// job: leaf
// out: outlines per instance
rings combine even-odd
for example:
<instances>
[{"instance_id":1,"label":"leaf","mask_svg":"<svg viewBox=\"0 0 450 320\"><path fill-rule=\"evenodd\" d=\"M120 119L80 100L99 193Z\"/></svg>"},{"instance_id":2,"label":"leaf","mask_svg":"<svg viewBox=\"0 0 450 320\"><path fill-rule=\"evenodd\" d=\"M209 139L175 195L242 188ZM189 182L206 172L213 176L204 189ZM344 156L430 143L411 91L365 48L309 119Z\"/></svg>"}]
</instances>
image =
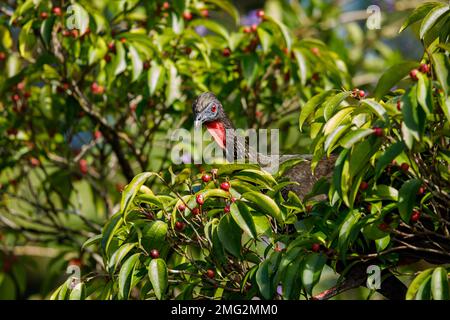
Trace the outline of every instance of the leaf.
<instances>
[{"instance_id":1,"label":"leaf","mask_svg":"<svg viewBox=\"0 0 450 320\"><path fill-rule=\"evenodd\" d=\"M431 276L428 276L420 285L417 291L415 298L415 300L430 300L431 298Z\"/></svg>"},{"instance_id":2,"label":"leaf","mask_svg":"<svg viewBox=\"0 0 450 320\"><path fill-rule=\"evenodd\" d=\"M312 295L312 291L314 286L316 285L319 280L324 266L327 259L325 255L317 253L312 253L305 258L302 268L302 273L301 275L302 283L306 291L310 295Z\"/></svg>"},{"instance_id":3,"label":"leaf","mask_svg":"<svg viewBox=\"0 0 450 320\"><path fill-rule=\"evenodd\" d=\"M102 249L105 254L108 254L109 246L113 238L115 233L122 224L123 222L122 216L120 212L118 212L110 218L110 219L103 229L102 236L101 245Z\"/></svg>"},{"instance_id":4,"label":"leaf","mask_svg":"<svg viewBox=\"0 0 450 320\"><path fill-rule=\"evenodd\" d=\"M258 58L256 54L250 54L246 55L241 59L243 74L248 86L252 86L256 78L257 72L258 74L258 68L259 64L258 62Z\"/></svg>"},{"instance_id":5,"label":"leaf","mask_svg":"<svg viewBox=\"0 0 450 320\"><path fill-rule=\"evenodd\" d=\"M226 0L205 0L205 2L211 3L222 9L226 12L233 18L236 25L239 25L240 17L238 10L236 8L230 1Z\"/></svg>"},{"instance_id":6,"label":"leaf","mask_svg":"<svg viewBox=\"0 0 450 320\"><path fill-rule=\"evenodd\" d=\"M344 100L350 96L351 92L341 92L330 98L324 103L324 117L327 122L333 115L336 109Z\"/></svg>"},{"instance_id":7,"label":"leaf","mask_svg":"<svg viewBox=\"0 0 450 320\"><path fill-rule=\"evenodd\" d=\"M206 19L197 19L191 23L191 26L202 26L217 34L222 37L222 38L228 42L230 37L228 31L220 24L212 20Z\"/></svg>"},{"instance_id":8,"label":"leaf","mask_svg":"<svg viewBox=\"0 0 450 320\"><path fill-rule=\"evenodd\" d=\"M149 253L153 249L161 249L165 241L166 235L168 231L168 226L165 222L160 220L156 220L148 224L144 227L142 239L142 245Z\"/></svg>"},{"instance_id":9,"label":"leaf","mask_svg":"<svg viewBox=\"0 0 450 320\"><path fill-rule=\"evenodd\" d=\"M301 84L304 85L306 84L307 76L307 67L306 60L304 56L300 50L296 48L294 48L293 51L295 57L298 65L298 69L297 71L300 81Z\"/></svg>"},{"instance_id":10,"label":"leaf","mask_svg":"<svg viewBox=\"0 0 450 320\"><path fill-rule=\"evenodd\" d=\"M340 141L340 145L345 148L350 149L353 145L369 135L373 134L373 129L355 129L357 130L353 130L342 138Z\"/></svg>"},{"instance_id":11,"label":"leaf","mask_svg":"<svg viewBox=\"0 0 450 320\"><path fill-rule=\"evenodd\" d=\"M434 268L430 268L423 271L412 281L408 288L406 295L406 300L413 300L415 297L418 290L420 286L425 280L429 279L430 275Z\"/></svg>"},{"instance_id":12,"label":"leaf","mask_svg":"<svg viewBox=\"0 0 450 320\"><path fill-rule=\"evenodd\" d=\"M378 82L374 92L374 96L376 100L380 100L402 79L407 75L408 75L411 70L418 67L419 64L416 62L404 62L395 65L391 67L383 74Z\"/></svg>"},{"instance_id":13,"label":"leaf","mask_svg":"<svg viewBox=\"0 0 450 320\"><path fill-rule=\"evenodd\" d=\"M70 5L67 9L68 18L67 21L67 25L69 29L78 29L81 35L85 34L89 26L89 15L87 11L79 4L75 3Z\"/></svg>"},{"instance_id":14,"label":"leaf","mask_svg":"<svg viewBox=\"0 0 450 320\"><path fill-rule=\"evenodd\" d=\"M327 152L327 156L329 156L333 150L336 143L342 136L350 127L351 125L349 124L347 125L342 125L337 127L332 133L327 136L324 144L324 148Z\"/></svg>"},{"instance_id":15,"label":"leaf","mask_svg":"<svg viewBox=\"0 0 450 320\"><path fill-rule=\"evenodd\" d=\"M264 29L262 28L257 28L257 31L258 37L260 40L261 46L263 50L263 51L266 55L268 53L273 42L273 38L271 34Z\"/></svg>"},{"instance_id":16,"label":"leaf","mask_svg":"<svg viewBox=\"0 0 450 320\"><path fill-rule=\"evenodd\" d=\"M165 76L165 71L164 67L160 65L153 60L151 63L151 68L149 69L148 76L148 85L150 96L153 96L157 90L159 90L162 86L164 82Z\"/></svg>"},{"instance_id":17,"label":"leaf","mask_svg":"<svg viewBox=\"0 0 450 320\"><path fill-rule=\"evenodd\" d=\"M82 248L83 249L93 245L101 241L102 238L102 234L101 234L94 236L88 239L83 243Z\"/></svg>"},{"instance_id":18,"label":"leaf","mask_svg":"<svg viewBox=\"0 0 450 320\"><path fill-rule=\"evenodd\" d=\"M348 121L345 121L350 119L350 114L356 109L353 107L346 107L337 112L332 118L327 121L323 128L323 131L324 135L328 135L335 131L336 128L342 123L344 123Z\"/></svg>"},{"instance_id":19,"label":"leaf","mask_svg":"<svg viewBox=\"0 0 450 320\"><path fill-rule=\"evenodd\" d=\"M428 101L427 96L432 93L430 92L429 91L429 81L427 77L421 73L416 74L418 78L417 89L417 100L420 105L427 116L431 114L431 110L428 104Z\"/></svg>"},{"instance_id":20,"label":"leaf","mask_svg":"<svg viewBox=\"0 0 450 320\"><path fill-rule=\"evenodd\" d=\"M143 70L143 63L135 47L131 45L129 45L129 54L131 59L132 65L132 78L131 82L133 82L137 80L141 74Z\"/></svg>"},{"instance_id":21,"label":"leaf","mask_svg":"<svg viewBox=\"0 0 450 320\"><path fill-rule=\"evenodd\" d=\"M423 182L418 179L413 179L404 183L400 189L399 192L398 208L400 215L401 219L406 223L410 223L411 214L416 202L417 197L417 193L419 189Z\"/></svg>"},{"instance_id":22,"label":"leaf","mask_svg":"<svg viewBox=\"0 0 450 320\"><path fill-rule=\"evenodd\" d=\"M277 222L282 223L283 223L283 220L280 209L273 199L272 199L266 195L254 191L250 191L243 194L242 196L245 200L246 199L254 204L261 209L267 214L268 214L277 220Z\"/></svg>"},{"instance_id":23,"label":"leaf","mask_svg":"<svg viewBox=\"0 0 450 320\"><path fill-rule=\"evenodd\" d=\"M423 39L428 30L430 30L438 21L441 18L450 10L450 6L447 4L440 4L433 8L425 17L422 21L420 28L420 38Z\"/></svg>"},{"instance_id":24,"label":"leaf","mask_svg":"<svg viewBox=\"0 0 450 320\"><path fill-rule=\"evenodd\" d=\"M128 209L137 193L147 180L147 179L156 174L149 172L144 172L135 176L131 182L125 187L122 193L121 206L120 212L121 211L122 212L124 220L126 220L127 213Z\"/></svg>"},{"instance_id":25,"label":"leaf","mask_svg":"<svg viewBox=\"0 0 450 320\"><path fill-rule=\"evenodd\" d=\"M45 19L41 25L40 31L42 38L43 41L48 48L50 46L51 36L52 31L55 20L55 16L53 16L46 19Z\"/></svg>"},{"instance_id":26,"label":"leaf","mask_svg":"<svg viewBox=\"0 0 450 320\"><path fill-rule=\"evenodd\" d=\"M405 147L404 143L401 141L399 141L389 146L378 159L378 160L375 167L375 176L378 178L386 166L390 164L394 159L404 151Z\"/></svg>"},{"instance_id":27,"label":"leaf","mask_svg":"<svg viewBox=\"0 0 450 320\"><path fill-rule=\"evenodd\" d=\"M36 43L36 39L33 32L32 27L33 20L31 20L25 24L21 30L19 36L19 51L22 57L28 60L33 60L33 51L35 47Z\"/></svg>"},{"instance_id":28,"label":"leaf","mask_svg":"<svg viewBox=\"0 0 450 320\"><path fill-rule=\"evenodd\" d=\"M338 248L344 261L345 254L349 247L349 243L352 239L353 231L355 227L361 216L361 213L356 210L350 210L348 213L339 229Z\"/></svg>"},{"instance_id":29,"label":"leaf","mask_svg":"<svg viewBox=\"0 0 450 320\"><path fill-rule=\"evenodd\" d=\"M157 258L159 259L153 259L150 263L148 268L148 272L149 278L156 296L158 300L163 299L168 286L168 272L166 264L163 259Z\"/></svg>"},{"instance_id":30,"label":"leaf","mask_svg":"<svg viewBox=\"0 0 450 320\"><path fill-rule=\"evenodd\" d=\"M266 258L259 266L255 276L256 282L258 286L260 292L263 297L268 300L272 298L273 293L272 282L270 278L270 260Z\"/></svg>"},{"instance_id":31,"label":"leaf","mask_svg":"<svg viewBox=\"0 0 450 320\"><path fill-rule=\"evenodd\" d=\"M174 102L181 97L181 79L179 75L178 76L178 71L175 65L172 61L167 61L167 63L166 67L168 71L168 76L166 90L166 105L170 105Z\"/></svg>"},{"instance_id":32,"label":"leaf","mask_svg":"<svg viewBox=\"0 0 450 320\"><path fill-rule=\"evenodd\" d=\"M125 71L127 66L125 56L126 58L126 53L122 43L117 41L115 45L116 49L116 54L115 54L111 63L111 67L113 72L113 75L116 76Z\"/></svg>"},{"instance_id":33,"label":"leaf","mask_svg":"<svg viewBox=\"0 0 450 320\"><path fill-rule=\"evenodd\" d=\"M119 299L128 299L130 293L133 274L137 264L138 264L141 253L136 253L129 257L124 263L121 268L119 274L118 279Z\"/></svg>"},{"instance_id":34,"label":"leaf","mask_svg":"<svg viewBox=\"0 0 450 320\"><path fill-rule=\"evenodd\" d=\"M432 295L434 300L449 300L449 290L448 273L445 267L437 267L433 272L431 279L431 289Z\"/></svg>"},{"instance_id":35,"label":"leaf","mask_svg":"<svg viewBox=\"0 0 450 320\"><path fill-rule=\"evenodd\" d=\"M243 231L249 235L253 239L257 237L257 234L254 222L249 210L246 206L246 205L241 202L239 204L233 203L230 207L230 211L231 215L235 221Z\"/></svg>"},{"instance_id":36,"label":"leaf","mask_svg":"<svg viewBox=\"0 0 450 320\"><path fill-rule=\"evenodd\" d=\"M301 107L301 110L299 118L299 128L301 132L303 124L306 120L315 110L319 105L323 103L328 96L334 92L331 89L330 91L326 91L319 94L318 94L307 101L307 103Z\"/></svg>"},{"instance_id":37,"label":"leaf","mask_svg":"<svg viewBox=\"0 0 450 320\"><path fill-rule=\"evenodd\" d=\"M264 18L265 20L266 21L271 22L277 26L281 33L283 37L286 47L289 51L291 50L292 42L292 37L291 37L289 29L283 23L277 19L276 19L273 17L269 16L266 14Z\"/></svg>"},{"instance_id":38,"label":"leaf","mask_svg":"<svg viewBox=\"0 0 450 320\"><path fill-rule=\"evenodd\" d=\"M433 68L436 74L436 76L440 84L446 95L448 95L449 80L449 75L448 58L442 53L433 53L432 52L431 57L433 64ZM450 117L449 120L450 122Z\"/></svg>"},{"instance_id":39,"label":"leaf","mask_svg":"<svg viewBox=\"0 0 450 320\"><path fill-rule=\"evenodd\" d=\"M225 249L233 255L237 257L241 257L241 242L242 232L236 222L232 219L230 215L224 215L220 220L218 227L217 227L219 239Z\"/></svg>"},{"instance_id":40,"label":"leaf","mask_svg":"<svg viewBox=\"0 0 450 320\"><path fill-rule=\"evenodd\" d=\"M69 296L69 300L85 300L86 296L85 288L85 284L81 282L80 282L73 288Z\"/></svg>"},{"instance_id":41,"label":"leaf","mask_svg":"<svg viewBox=\"0 0 450 320\"><path fill-rule=\"evenodd\" d=\"M434 2L428 2L419 6L410 14L401 27L399 31L399 33L406 29L407 27L416 22L420 20L433 8L437 5L439 5L442 3Z\"/></svg>"},{"instance_id":42,"label":"leaf","mask_svg":"<svg viewBox=\"0 0 450 320\"><path fill-rule=\"evenodd\" d=\"M389 122L389 118L385 108L380 104L377 102L373 100L366 99L362 101L362 104L364 104L368 106L371 110L373 112L380 118L384 120L387 124Z\"/></svg>"},{"instance_id":43,"label":"leaf","mask_svg":"<svg viewBox=\"0 0 450 320\"><path fill-rule=\"evenodd\" d=\"M138 244L136 243L127 243L123 245L117 250L112 254L111 258L108 263L107 269L110 273L114 273L117 267L121 262L126 255Z\"/></svg>"}]
</instances>

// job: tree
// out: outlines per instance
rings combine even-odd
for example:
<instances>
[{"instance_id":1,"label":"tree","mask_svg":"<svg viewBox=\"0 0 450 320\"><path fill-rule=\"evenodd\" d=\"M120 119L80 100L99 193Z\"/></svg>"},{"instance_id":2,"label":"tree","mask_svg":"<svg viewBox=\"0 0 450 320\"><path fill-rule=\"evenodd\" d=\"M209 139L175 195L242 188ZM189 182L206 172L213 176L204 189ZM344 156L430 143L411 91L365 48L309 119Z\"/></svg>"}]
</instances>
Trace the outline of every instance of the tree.
<instances>
[{"instance_id":1,"label":"tree","mask_svg":"<svg viewBox=\"0 0 450 320\"><path fill-rule=\"evenodd\" d=\"M3 200L1 222L9 245L20 243L38 243L59 248L61 253L52 261L61 271L66 260L76 258L71 264L83 264L82 282L71 291L69 279L53 292L51 298L95 299L221 297L225 299L254 297L291 299L310 298L325 265L338 270L345 282L317 298L325 298L350 287L364 284L351 266L365 267L369 262L391 271L407 260L424 257L437 266L421 273L410 286L406 298L448 298L447 270L442 266L448 263L448 135L449 124L448 89L448 4L426 4L416 9L404 25L420 24L419 34L426 51L421 62L402 62L385 71L372 95L352 87L352 76L358 73L357 62L365 59L364 44L359 43L357 58L334 42L337 34L322 24L339 13L323 3L321 18L314 18L312 7L305 10L313 22L300 28L295 6L279 5L287 16L281 17L261 11L256 26L239 26L239 13L226 1L155 2L106 1L98 6L82 0L59 10L49 1L26 1L3 8L2 24L12 23L14 28L1 27L3 63L9 73L1 75L2 114L0 128L5 134L0 135ZM273 176L252 165L171 166L167 133L178 127L192 128L189 105L198 93L209 90L216 92L240 127L279 127L287 133L282 142L284 150L306 151L308 144L298 145L306 137L312 143L313 163L332 152L339 155L332 181L321 180L311 196L303 201L291 192L286 200L279 194L286 184L280 177L284 169ZM225 27L212 13L227 14L234 26ZM313 199L317 194L328 194L326 202ZM201 178L207 171L213 177L209 182ZM224 181L230 184L229 190L219 187ZM315 38L298 37L306 31Z\"/></svg>"}]
</instances>

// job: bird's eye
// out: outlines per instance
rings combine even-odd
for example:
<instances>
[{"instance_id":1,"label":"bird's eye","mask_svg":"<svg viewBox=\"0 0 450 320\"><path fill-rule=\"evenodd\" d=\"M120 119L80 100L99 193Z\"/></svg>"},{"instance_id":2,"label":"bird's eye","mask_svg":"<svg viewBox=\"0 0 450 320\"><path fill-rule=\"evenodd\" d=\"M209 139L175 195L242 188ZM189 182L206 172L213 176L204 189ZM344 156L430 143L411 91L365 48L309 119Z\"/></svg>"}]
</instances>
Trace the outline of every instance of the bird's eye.
<instances>
[{"instance_id":1,"label":"bird's eye","mask_svg":"<svg viewBox=\"0 0 450 320\"><path fill-rule=\"evenodd\" d=\"M213 105L211 109L211 111L215 113L217 109L216 105Z\"/></svg>"}]
</instances>

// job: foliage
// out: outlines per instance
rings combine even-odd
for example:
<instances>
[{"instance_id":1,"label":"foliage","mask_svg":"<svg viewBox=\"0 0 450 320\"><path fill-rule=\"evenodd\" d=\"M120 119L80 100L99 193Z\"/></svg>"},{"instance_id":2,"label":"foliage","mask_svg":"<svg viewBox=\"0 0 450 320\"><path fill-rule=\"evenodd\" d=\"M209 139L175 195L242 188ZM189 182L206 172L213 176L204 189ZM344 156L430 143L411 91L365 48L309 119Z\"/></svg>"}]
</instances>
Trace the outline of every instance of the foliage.
<instances>
[{"instance_id":1,"label":"foliage","mask_svg":"<svg viewBox=\"0 0 450 320\"><path fill-rule=\"evenodd\" d=\"M448 299L448 235L450 102L448 96L448 44L449 4L429 3L415 9L401 29L420 24L418 34L426 50L421 62L404 61L374 40L379 66L360 65L370 48L361 39L361 29L355 24L347 25L348 40L338 40L338 34L326 25L339 13L326 0L304 8L279 1L275 10L267 10L256 26L240 26L238 12L228 1L173 1L166 8L162 1L77 1L60 16L53 10L51 1L20 1L9 18L2 16L0 51L7 54L0 64L8 73L0 75L0 123L2 215L8 246L29 241L57 247L61 252L52 261L56 274L64 269L66 261L71 258L71 265L83 265L82 281L73 288L70 277L52 293L51 299L192 299L311 298L325 265L337 270L341 263L347 268L339 274L344 277L351 266L370 261L388 271L420 255L437 265L420 273L408 288L406 299ZM284 151L311 151L314 165L325 156L338 155L332 181L320 180L312 194L301 200L292 192L284 199L281 193L288 183L280 172L273 176L254 166L230 164L199 168L191 165L172 166L168 159L170 146L166 134L176 127L192 128L189 105L198 93L209 90L217 93L237 127L280 127L285 133L282 143ZM353 87L360 72L376 74L387 65L392 65L381 77L371 96ZM0 284L11 283L10 273L0 273ZM6 26L10 22L18 33L18 44ZM201 178L205 171L211 172L212 180L204 183ZM230 191L222 190L221 182L230 182ZM220 18L225 15L232 25L227 27ZM329 200L323 201L315 196L326 194ZM202 27L209 31L204 35L198 34ZM199 205L198 194L205 202Z\"/></svg>"}]
</instances>

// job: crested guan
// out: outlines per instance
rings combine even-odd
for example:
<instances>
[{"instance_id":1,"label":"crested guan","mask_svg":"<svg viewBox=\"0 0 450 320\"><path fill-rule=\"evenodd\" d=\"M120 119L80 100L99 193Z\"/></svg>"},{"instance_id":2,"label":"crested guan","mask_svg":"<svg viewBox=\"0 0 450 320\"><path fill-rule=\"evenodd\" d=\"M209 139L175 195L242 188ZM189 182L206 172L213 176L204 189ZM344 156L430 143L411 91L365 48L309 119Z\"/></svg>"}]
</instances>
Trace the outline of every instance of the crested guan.
<instances>
[{"instance_id":1,"label":"crested guan","mask_svg":"<svg viewBox=\"0 0 450 320\"><path fill-rule=\"evenodd\" d=\"M216 142L222 149L226 150L226 142L231 138L233 142L234 152L233 156L234 160L240 154L249 159L249 148L234 136L229 134L226 129L235 129L225 112L222 104L212 92L200 94L193 103L194 127L199 128L204 125ZM332 174L334 167L336 156L332 156L328 159L324 159L320 160L315 170L315 175L311 169L311 156L294 156L290 155L284 156L282 155L278 158L281 163L289 159L296 158L301 158L305 160L295 165L284 173L289 180L299 183L288 187L287 191L293 191L302 199L311 192L314 185L321 177L329 178ZM349 270L344 281L335 287L324 292L316 296L315 299L327 299L343 291L365 285L367 275L365 272L368 264L365 262L356 265ZM399 300L404 298L406 293L406 288L401 281L397 278L388 270L383 270L383 274L386 278L383 282L379 291L389 299ZM255 151L258 163L263 167L271 160L270 156L263 155ZM345 267L345 263L339 262L336 269L340 273L344 271Z\"/></svg>"}]
</instances>

